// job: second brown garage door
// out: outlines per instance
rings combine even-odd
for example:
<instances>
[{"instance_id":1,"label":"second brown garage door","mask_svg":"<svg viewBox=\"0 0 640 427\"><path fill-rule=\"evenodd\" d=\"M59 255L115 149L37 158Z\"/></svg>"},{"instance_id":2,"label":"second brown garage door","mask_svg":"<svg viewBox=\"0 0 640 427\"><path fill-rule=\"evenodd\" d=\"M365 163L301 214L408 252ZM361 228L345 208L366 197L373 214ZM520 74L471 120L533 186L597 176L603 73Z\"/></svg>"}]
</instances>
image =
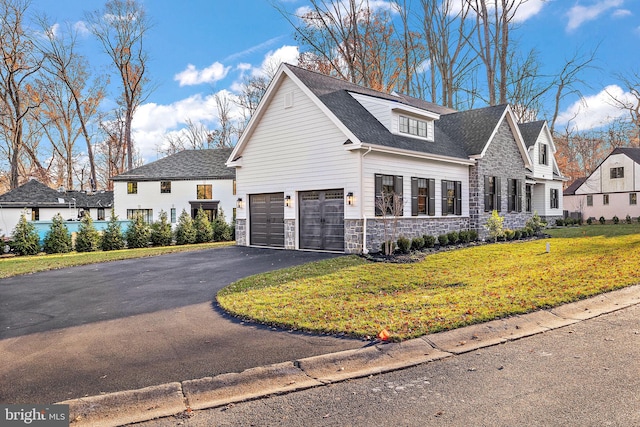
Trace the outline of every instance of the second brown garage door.
<instances>
[{"instance_id":1,"label":"second brown garage door","mask_svg":"<svg viewBox=\"0 0 640 427\"><path fill-rule=\"evenodd\" d=\"M344 252L344 192L341 188L336 190L327 190L299 192L299 214L300 222L299 245L300 249L311 249Z\"/></svg>"}]
</instances>

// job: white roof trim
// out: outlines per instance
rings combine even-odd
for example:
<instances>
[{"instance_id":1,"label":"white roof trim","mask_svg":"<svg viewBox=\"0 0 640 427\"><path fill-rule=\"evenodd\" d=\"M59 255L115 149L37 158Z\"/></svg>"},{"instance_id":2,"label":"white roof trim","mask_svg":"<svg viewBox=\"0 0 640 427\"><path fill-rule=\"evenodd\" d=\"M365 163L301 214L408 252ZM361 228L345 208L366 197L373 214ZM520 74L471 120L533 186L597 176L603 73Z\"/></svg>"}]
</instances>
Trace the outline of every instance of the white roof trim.
<instances>
[{"instance_id":1,"label":"white roof trim","mask_svg":"<svg viewBox=\"0 0 640 427\"><path fill-rule=\"evenodd\" d=\"M357 149L359 148L381 153L400 155L410 157L458 164L465 165L475 165L476 161L472 159L465 159L454 157L419 152L411 150L406 150L382 146L363 143L361 146L351 148L351 150Z\"/></svg>"}]
</instances>

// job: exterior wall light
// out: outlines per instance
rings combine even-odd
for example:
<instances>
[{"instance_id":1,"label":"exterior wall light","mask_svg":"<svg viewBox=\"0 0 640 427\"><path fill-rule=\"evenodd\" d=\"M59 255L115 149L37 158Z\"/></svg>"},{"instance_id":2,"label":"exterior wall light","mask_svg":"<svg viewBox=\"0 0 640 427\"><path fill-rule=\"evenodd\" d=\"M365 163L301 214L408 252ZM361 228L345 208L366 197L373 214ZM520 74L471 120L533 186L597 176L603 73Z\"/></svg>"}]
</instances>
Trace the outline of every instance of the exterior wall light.
<instances>
[{"instance_id":1,"label":"exterior wall light","mask_svg":"<svg viewBox=\"0 0 640 427\"><path fill-rule=\"evenodd\" d=\"M244 207L244 202L242 198L238 198L236 204L237 208L239 209L243 209Z\"/></svg>"},{"instance_id":2,"label":"exterior wall light","mask_svg":"<svg viewBox=\"0 0 640 427\"><path fill-rule=\"evenodd\" d=\"M353 192L348 192L346 198L347 204L351 206L353 206L355 201L354 198Z\"/></svg>"},{"instance_id":3,"label":"exterior wall light","mask_svg":"<svg viewBox=\"0 0 640 427\"><path fill-rule=\"evenodd\" d=\"M291 207L292 205L292 200L290 195L287 195L285 198L285 206L287 207Z\"/></svg>"}]
</instances>

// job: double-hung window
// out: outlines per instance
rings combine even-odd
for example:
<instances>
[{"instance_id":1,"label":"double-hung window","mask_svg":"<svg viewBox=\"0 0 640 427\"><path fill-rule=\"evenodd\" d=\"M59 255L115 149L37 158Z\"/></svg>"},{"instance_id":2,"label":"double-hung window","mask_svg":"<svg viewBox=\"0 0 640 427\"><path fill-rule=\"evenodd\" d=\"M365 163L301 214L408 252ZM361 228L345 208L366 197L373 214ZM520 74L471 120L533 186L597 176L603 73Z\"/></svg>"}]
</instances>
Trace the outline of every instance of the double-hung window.
<instances>
[{"instance_id":1,"label":"double-hung window","mask_svg":"<svg viewBox=\"0 0 640 427\"><path fill-rule=\"evenodd\" d=\"M557 189L550 189L550 207L551 209L555 209L559 208L559 190Z\"/></svg>"},{"instance_id":2,"label":"double-hung window","mask_svg":"<svg viewBox=\"0 0 640 427\"><path fill-rule=\"evenodd\" d=\"M435 179L430 179L413 177L411 179L412 203L411 212L412 216L425 215L435 215Z\"/></svg>"},{"instance_id":3,"label":"double-hung window","mask_svg":"<svg viewBox=\"0 0 640 427\"><path fill-rule=\"evenodd\" d=\"M127 194L137 194L138 190L137 186L137 182L127 182Z\"/></svg>"},{"instance_id":4,"label":"double-hung window","mask_svg":"<svg viewBox=\"0 0 640 427\"><path fill-rule=\"evenodd\" d=\"M492 176L485 176L484 181L484 212L491 212L495 210L499 212L501 211L501 178Z\"/></svg>"},{"instance_id":5,"label":"double-hung window","mask_svg":"<svg viewBox=\"0 0 640 427\"><path fill-rule=\"evenodd\" d=\"M609 195L607 194L603 194L603 205L608 205L609 203Z\"/></svg>"},{"instance_id":6,"label":"double-hung window","mask_svg":"<svg viewBox=\"0 0 640 427\"><path fill-rule=\"evenodd\" d=\"M539 164L546 165L548 165L548 148L547 144L540 144L539 147Z\"/></svg>"},{"instance_id":7,"label":"double-hung window","mask_svg":"<svg viewBox=\"0 0 640 427\"><path fill-rule=\"evenodd\" d=\"M610 177L611 179L624 178L624 167L613 167L615 168L610 168Z\"/></svg>"},{"instance_id":8,"label":"double-hung window","mask_svg":"<svg viewBox=\"0 0 640 427\"><path fill-rule=\"evenodd\" d=\"M212 185L210 184L207 184L203 185L197 185L197 199L200 200L208 200L212 199Z\"/></svg>"},{"instance_id":9,"label":"double-hung window","mask_svg":"<svg viewBox=\"0 0 640 427\"><path fill-rule=\"evenodd\" d=\"M586 202L587 206L593 206L593 195L587 195L586 198Z\"/></svg>"},{"instance_id":10,"label":"double-hung window","mask_svg":"<svg viewBox=\"0 0 640 427\"><path fill-rule=\"evenodd\" d=\"M522 200L521 196L522 180L518 179L508 179L508 208L509 212L522 212Z\"/></svg>"},{"instance_id":11,"label":"double-hung window","mask_svg":"<svg viewBox=\"0 0 640 427\"><path fill-rule=\"evenodd\" d=\"M403 216L403 176L375 174L375 216L382 216L389 215L396 216Z\"/></svg>"},{"instance_id":12,"label":"double-hung window","mask_svg":"<svg viewBox=\"0 0 640 427\"><path fill-rule=\"evenodd\" d=\"M442 215L462 215L462 196L461 181L454 181L442 180Z\"/></svg>"},{"instance_id":13,"label":"double-hung window","mask_svg":"<svg viewBox=\"0 0 640 427\"><path fill-rule=\"evenodd\" d=\"M413 135L425 138L427 137L427 131L428 125L426 121L408 117L404 116L399 116L399 131L406 134Z\"/></svg>"},{"instance_id":14,"label":"double-hung window","mask_svg":"<svg viewBox=\"0 0 640 427\"><path fill-rule=\"evenodd\" d=\"M171 193L171 181L161 181L160 184L160 191L162 194L166 194Z\"/></svg>"},{"instance_id":15,"label":"double-hung window","mask_svg":"<svg viewBox=\"0 0 640 427\"><path fill-rule=\"evenodd\" d=\"M637 205L637 193L630 193L629 196L629 204L632 205Z\"/></svg>"},{"instance_id":16,"label":"double-hung window","mask_svg":"<svg viewBox=\"0 0 640 427\"><path fill-rule=\"evenodd\" d=\"M525 196L526 202L526 212L532 212L532 185L530 184L526 184Z\"/></svg>"}]
</instances>

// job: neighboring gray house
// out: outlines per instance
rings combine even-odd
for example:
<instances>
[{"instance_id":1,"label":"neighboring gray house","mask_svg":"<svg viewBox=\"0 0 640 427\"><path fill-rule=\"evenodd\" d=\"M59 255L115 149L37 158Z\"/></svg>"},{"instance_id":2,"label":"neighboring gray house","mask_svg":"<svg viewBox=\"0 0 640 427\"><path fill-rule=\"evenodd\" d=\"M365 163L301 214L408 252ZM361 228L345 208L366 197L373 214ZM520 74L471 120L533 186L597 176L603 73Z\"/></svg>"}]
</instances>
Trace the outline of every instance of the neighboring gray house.
<instances>
[{"instance_id":1,"label":"neighboring gray house","mask_svg":"<svg viewBox=\"0 0 640 427\"><path fill-rule=\"evenodd\" d=\"M211 220L217 215L219 208L223 209L227 222L231 223L236 205L235 190L235 170L226 166L225 162L231 153L231 149L206 149L202 150L185 150L123 173L113 178L115 212L119 219L131 219L135 213L141 213L148 223L157 222L161 210L166 212L172 224L176 223L183 209L194 217L198 209L203 208Z\"/></svg>"},{"instance_id":2,"label":"neighboring gray house","mask_svg":"<svg viewBox=\"0 0 640 427\"><path fill-rule=\"evenodd\" d=\"M248 245L358 253L379 251L390 217L380 209L381 194L396 193L399 197L397 234L411 238L425 234L436 235L455 230L474 229L485 235L484 225L494 209L505 217L505 226L514 229L522 227L540 203L550 203L543 216L562 216L561 194L551 190L561 189L561 178L553 157L555 150L546 125L536 125L526 131L526 141L511 107L504 105L459 112L408 96L382 93L337 79L283 63L276 74L260 104L226 164L235 168L238 185L236 237L238 245ZM536 200L535 194L549 195Z\"/></svg>"},{"instance_id":3,"label":"neighboring gray house","mask_svg":"<svg viewBox=\"0 0 640 427\"><path fill-rule=\"evenodd\" d=\"M25 213L27 220L49 222L58 212L66 220L77 220L83 215L90 215L93 220L109 220L113 206L113 192L109 191L86 192L82 191L70 191L62 189L55 190L33 179L24 184L0 196L0 223L1 233L7 236L11 235L22 214Z\"/></svg>"}]
</instances>

